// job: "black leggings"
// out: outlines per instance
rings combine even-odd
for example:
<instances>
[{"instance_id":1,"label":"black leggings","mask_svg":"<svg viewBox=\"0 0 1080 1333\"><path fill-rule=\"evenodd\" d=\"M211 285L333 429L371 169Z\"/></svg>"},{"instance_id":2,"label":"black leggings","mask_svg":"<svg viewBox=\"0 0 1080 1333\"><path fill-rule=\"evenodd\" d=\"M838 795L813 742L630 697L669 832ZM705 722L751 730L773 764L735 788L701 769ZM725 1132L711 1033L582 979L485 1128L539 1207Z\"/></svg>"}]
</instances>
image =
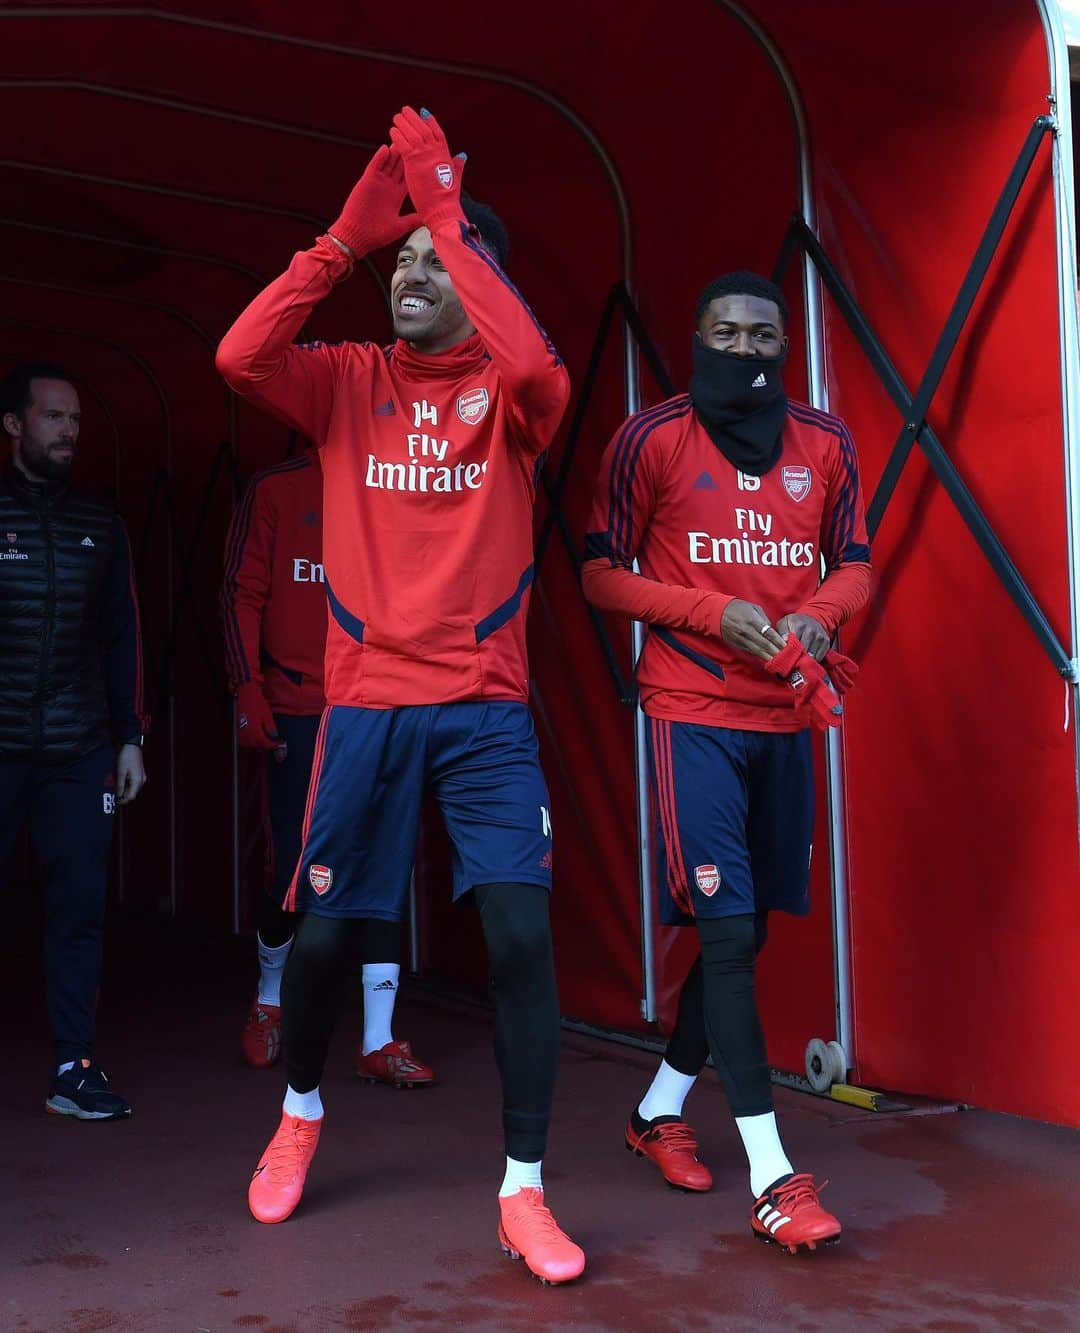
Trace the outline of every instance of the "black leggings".
<instances>
[{"instance_id":1,"label":"black leggings","mask_svg":"<svg viewBox=\"0 0 1080 1333\"><path fill-rule=\"evenodd\" d=\"M767 938L767 912L697 921L701 952L688 973L680 995L676 1025L665 1053L665 1061L680 1073L697 1076L710 1053L735 1116L746 1116L767 1113L774 1107L764 1038L757 1010L754 985L755 961Z\"/></svg>"},{"instance_id":2,"label":"black leggings","mask_svg":"<svg viewBox=\"0 0 1080 1333\"><path fill-rule=\"evenodd\" d=\"M503 883L478 886L473 890L487 946L495 1015L493 1043L503 1091L503 1121L507 1155L521 1161L539 1161L544 1154L559 1046L559 1013L554 972L547 891L537 885ZM349 968L361 947L363 921L309 915L300 918L282 984L283 1049L288 1083L297 1092L311 1091L320 1082L332 1033L340 1011Z\"/></svg>"},{"instance_id":3,"label":"black leggings","mask_svg":"<svg viewBox=\"0 0 1080 1333\"><path fill-rule=\"evenodd\" d=\"M356 946L362 963L377 963L396 962L400 959L402 927L400 923L367 918L358 923ZM277 948L289 942L296 933L298 914L283 910L269 893L260 893L257 911L257 930L262 943L270 948Z\"/></svg>"}]
</instances>

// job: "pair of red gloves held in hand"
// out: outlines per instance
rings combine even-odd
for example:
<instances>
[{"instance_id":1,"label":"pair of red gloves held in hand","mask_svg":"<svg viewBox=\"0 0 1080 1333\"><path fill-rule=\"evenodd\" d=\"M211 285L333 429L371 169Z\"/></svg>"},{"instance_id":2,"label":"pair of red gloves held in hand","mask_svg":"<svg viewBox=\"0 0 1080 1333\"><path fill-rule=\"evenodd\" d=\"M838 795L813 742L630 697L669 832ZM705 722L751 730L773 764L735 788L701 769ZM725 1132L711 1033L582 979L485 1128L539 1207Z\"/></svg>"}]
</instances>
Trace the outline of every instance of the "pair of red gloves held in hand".
<instances>
[{"instance_id":1,"label":"pair of red gloves held in hand","mask_svg":"<svg viewBox=\"0 0 1080 1333\"><path fill-rule=\"evenodd\" d=\"M358 258L391 244L423 224L433 231L444 222L463 218L460 199L462 170L467 156L463 153L451 157L445 134L429 111L406 107L393 118L389 145L380 146L346 201L341 213L328 231ZM403 215L400 211L407 195L411 200L415 211Z\"/></svg>"},{"instance_id":2,"label":"pair of red gloves held in hand","mask_svg":"<svg viewBox=\"0 0 1080 1333\"><path fill-rule=\"evenodd\" d=\"M854 661L835 650L829 650L821 664L812 656L794 634L789 634L784 648L763 666L769 673L786 682L795 693L795 712L822 729L839 726L843 713L841 697L853 684L859 668Z\"/></svg>"}]
</instances>

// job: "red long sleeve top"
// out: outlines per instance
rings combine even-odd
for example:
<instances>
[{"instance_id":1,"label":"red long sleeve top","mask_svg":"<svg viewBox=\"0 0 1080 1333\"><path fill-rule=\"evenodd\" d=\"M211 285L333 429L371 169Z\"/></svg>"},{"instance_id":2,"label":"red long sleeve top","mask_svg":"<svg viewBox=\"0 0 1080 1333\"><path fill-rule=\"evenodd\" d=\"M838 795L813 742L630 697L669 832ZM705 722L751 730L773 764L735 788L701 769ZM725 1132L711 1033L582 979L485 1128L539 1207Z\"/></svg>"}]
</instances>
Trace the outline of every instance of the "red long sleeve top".
<instances>
[{"instance_id":1,"label":"red long sleeve top","mask_svg":"<svg viewBox=\"0 0 1080 1333\"><path fill-rule=\"evenodd\" d=\"M228 679L234 690L251 679L261 684L272 711L292 715L320 714L324 705L323 666L327 628L327 606L322 558L323 501L321 468L312 450L255 475L249 483L233 517L227 538L221 604Z\"/></svg>"},{"instance_id":2,"label":"red long sleeve top","mask_svg":"<svg viewBox=\"0 0 1080 1333\"><path fill-rule=\"evenodd\" d=\"M385 349L366 343L292 345L313 308L354 266L327 237L305 252L242 313L219 347L217 366L234 389L298 429L318 445L324 473L324 564L330 612L325 679L327 703L384 707L478 699L528 700L525 620L533 574L532 511L538 467L565 410L570 390L566 370L533 314L469 226L453 221L434 229L435 246L477 333L444 354L424 356L402 340Z\"/></svg>"},{"instance_id":3,"label":"red long sleeve top","mask_svg":"<svg viewBox=\"0 0 1080 1333\"><path fill-rule=\"evenodd\" d=\"M781 732L799 730L791 688L765 673L757 660L721 639L721 618L735 597L761 605L773 624L791 612L814 616L831 634L868 600L871 579L870 556L854 443L841 419L790 401L779 462L761 478L741 473L719 451L696 416L687 394L630 417L617 433L604 455L587 536L582 586L589 601L647 623L650 628L637 670L642 706L651 717L743 729Z\"/></svg>"}]
</instances>

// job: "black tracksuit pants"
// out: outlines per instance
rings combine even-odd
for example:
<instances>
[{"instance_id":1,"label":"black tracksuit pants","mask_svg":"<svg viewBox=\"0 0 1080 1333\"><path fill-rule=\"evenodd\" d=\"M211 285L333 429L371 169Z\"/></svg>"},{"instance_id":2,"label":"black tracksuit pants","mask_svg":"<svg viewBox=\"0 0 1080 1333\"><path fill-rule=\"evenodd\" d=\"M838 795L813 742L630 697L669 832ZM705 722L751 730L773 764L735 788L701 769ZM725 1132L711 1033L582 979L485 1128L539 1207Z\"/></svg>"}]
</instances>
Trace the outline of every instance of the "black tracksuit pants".
<instances>
[{"instance_id":1,"label":"black tracksuit pants","mask_svg":"<svg viewBox=\"0 0 1080 1333\"><path fill-rule=\"evenodd\" d=\"M27 759L0 759L0 876L4 876L21 826L28 819L32 843L42 873L44 900L44 952L47 1007L58 1064L90 1056L95 1034L95 1008L101 968L101 938L107 886L108 856L115 819L115 752L111 746L104 746L73 762L43 764Z\"/></svg>"}]
</instances>

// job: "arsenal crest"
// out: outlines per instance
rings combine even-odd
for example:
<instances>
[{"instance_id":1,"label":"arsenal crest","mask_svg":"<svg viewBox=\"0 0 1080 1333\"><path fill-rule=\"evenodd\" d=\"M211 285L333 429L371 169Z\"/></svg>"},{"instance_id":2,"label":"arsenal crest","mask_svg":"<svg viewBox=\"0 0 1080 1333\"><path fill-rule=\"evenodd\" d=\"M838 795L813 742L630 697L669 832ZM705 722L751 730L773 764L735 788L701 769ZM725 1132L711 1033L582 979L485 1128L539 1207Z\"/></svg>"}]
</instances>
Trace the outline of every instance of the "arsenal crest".
<instances>
[{"instance_id":1,"label":"arsenal crest","mask_svg":"<svg viewBox=\"0 0 1080 1333\"><path fill-rule=\"evenodd\" d=\"M720 876L718 868L715 864L698 865L695 869L695 880L698 888L706 897L712 897L716 892L720 883Z\"/></svg>"},{"instance_id":2,"label":"arsenal crest","mask_svg":"<svg viewBox=\"0 0 1080 1333\"><path fill-rule=\"evenodd\" d=\"M440 185L447 189L451 188L454 180L454 174L452 166L448 163L440 163L435 168L436 177Z\"/></svg>"},{"instance_id":3,"label":"arsenal crest","mask_svg":"<svg viewBox=\"0 0 1080 1333\"><path fill-rule=\"evenodd\" d=\"M486 388L482 387L462 394L457 400L456 409L458 417L467 425L475 426L482 420L488 411L489 403L489 396Z\"/></svg>"},{"instance_id":4,"label":"arsenal crest","mask_svg":"<svg viewBox=\"0 0 1080 1333\"><path fill-rule=\"evenodd\" d=\"M812 482L812 475L809 466L783 466L781 478L786 491L793 500L800 503L810 493Z\"/></svg>"},{"instance_id":5,"label":"arsenal crest","mask_svg":"<svg viewBox=\"0 0 1080 1333\"><path fill-rule=\"evenodd\" d=\"M312 864L309 869L309 882L317 894L322 895L331 887L333 880L333 872L331 868L323 865Z\"/></svg>"}]
</instances>

